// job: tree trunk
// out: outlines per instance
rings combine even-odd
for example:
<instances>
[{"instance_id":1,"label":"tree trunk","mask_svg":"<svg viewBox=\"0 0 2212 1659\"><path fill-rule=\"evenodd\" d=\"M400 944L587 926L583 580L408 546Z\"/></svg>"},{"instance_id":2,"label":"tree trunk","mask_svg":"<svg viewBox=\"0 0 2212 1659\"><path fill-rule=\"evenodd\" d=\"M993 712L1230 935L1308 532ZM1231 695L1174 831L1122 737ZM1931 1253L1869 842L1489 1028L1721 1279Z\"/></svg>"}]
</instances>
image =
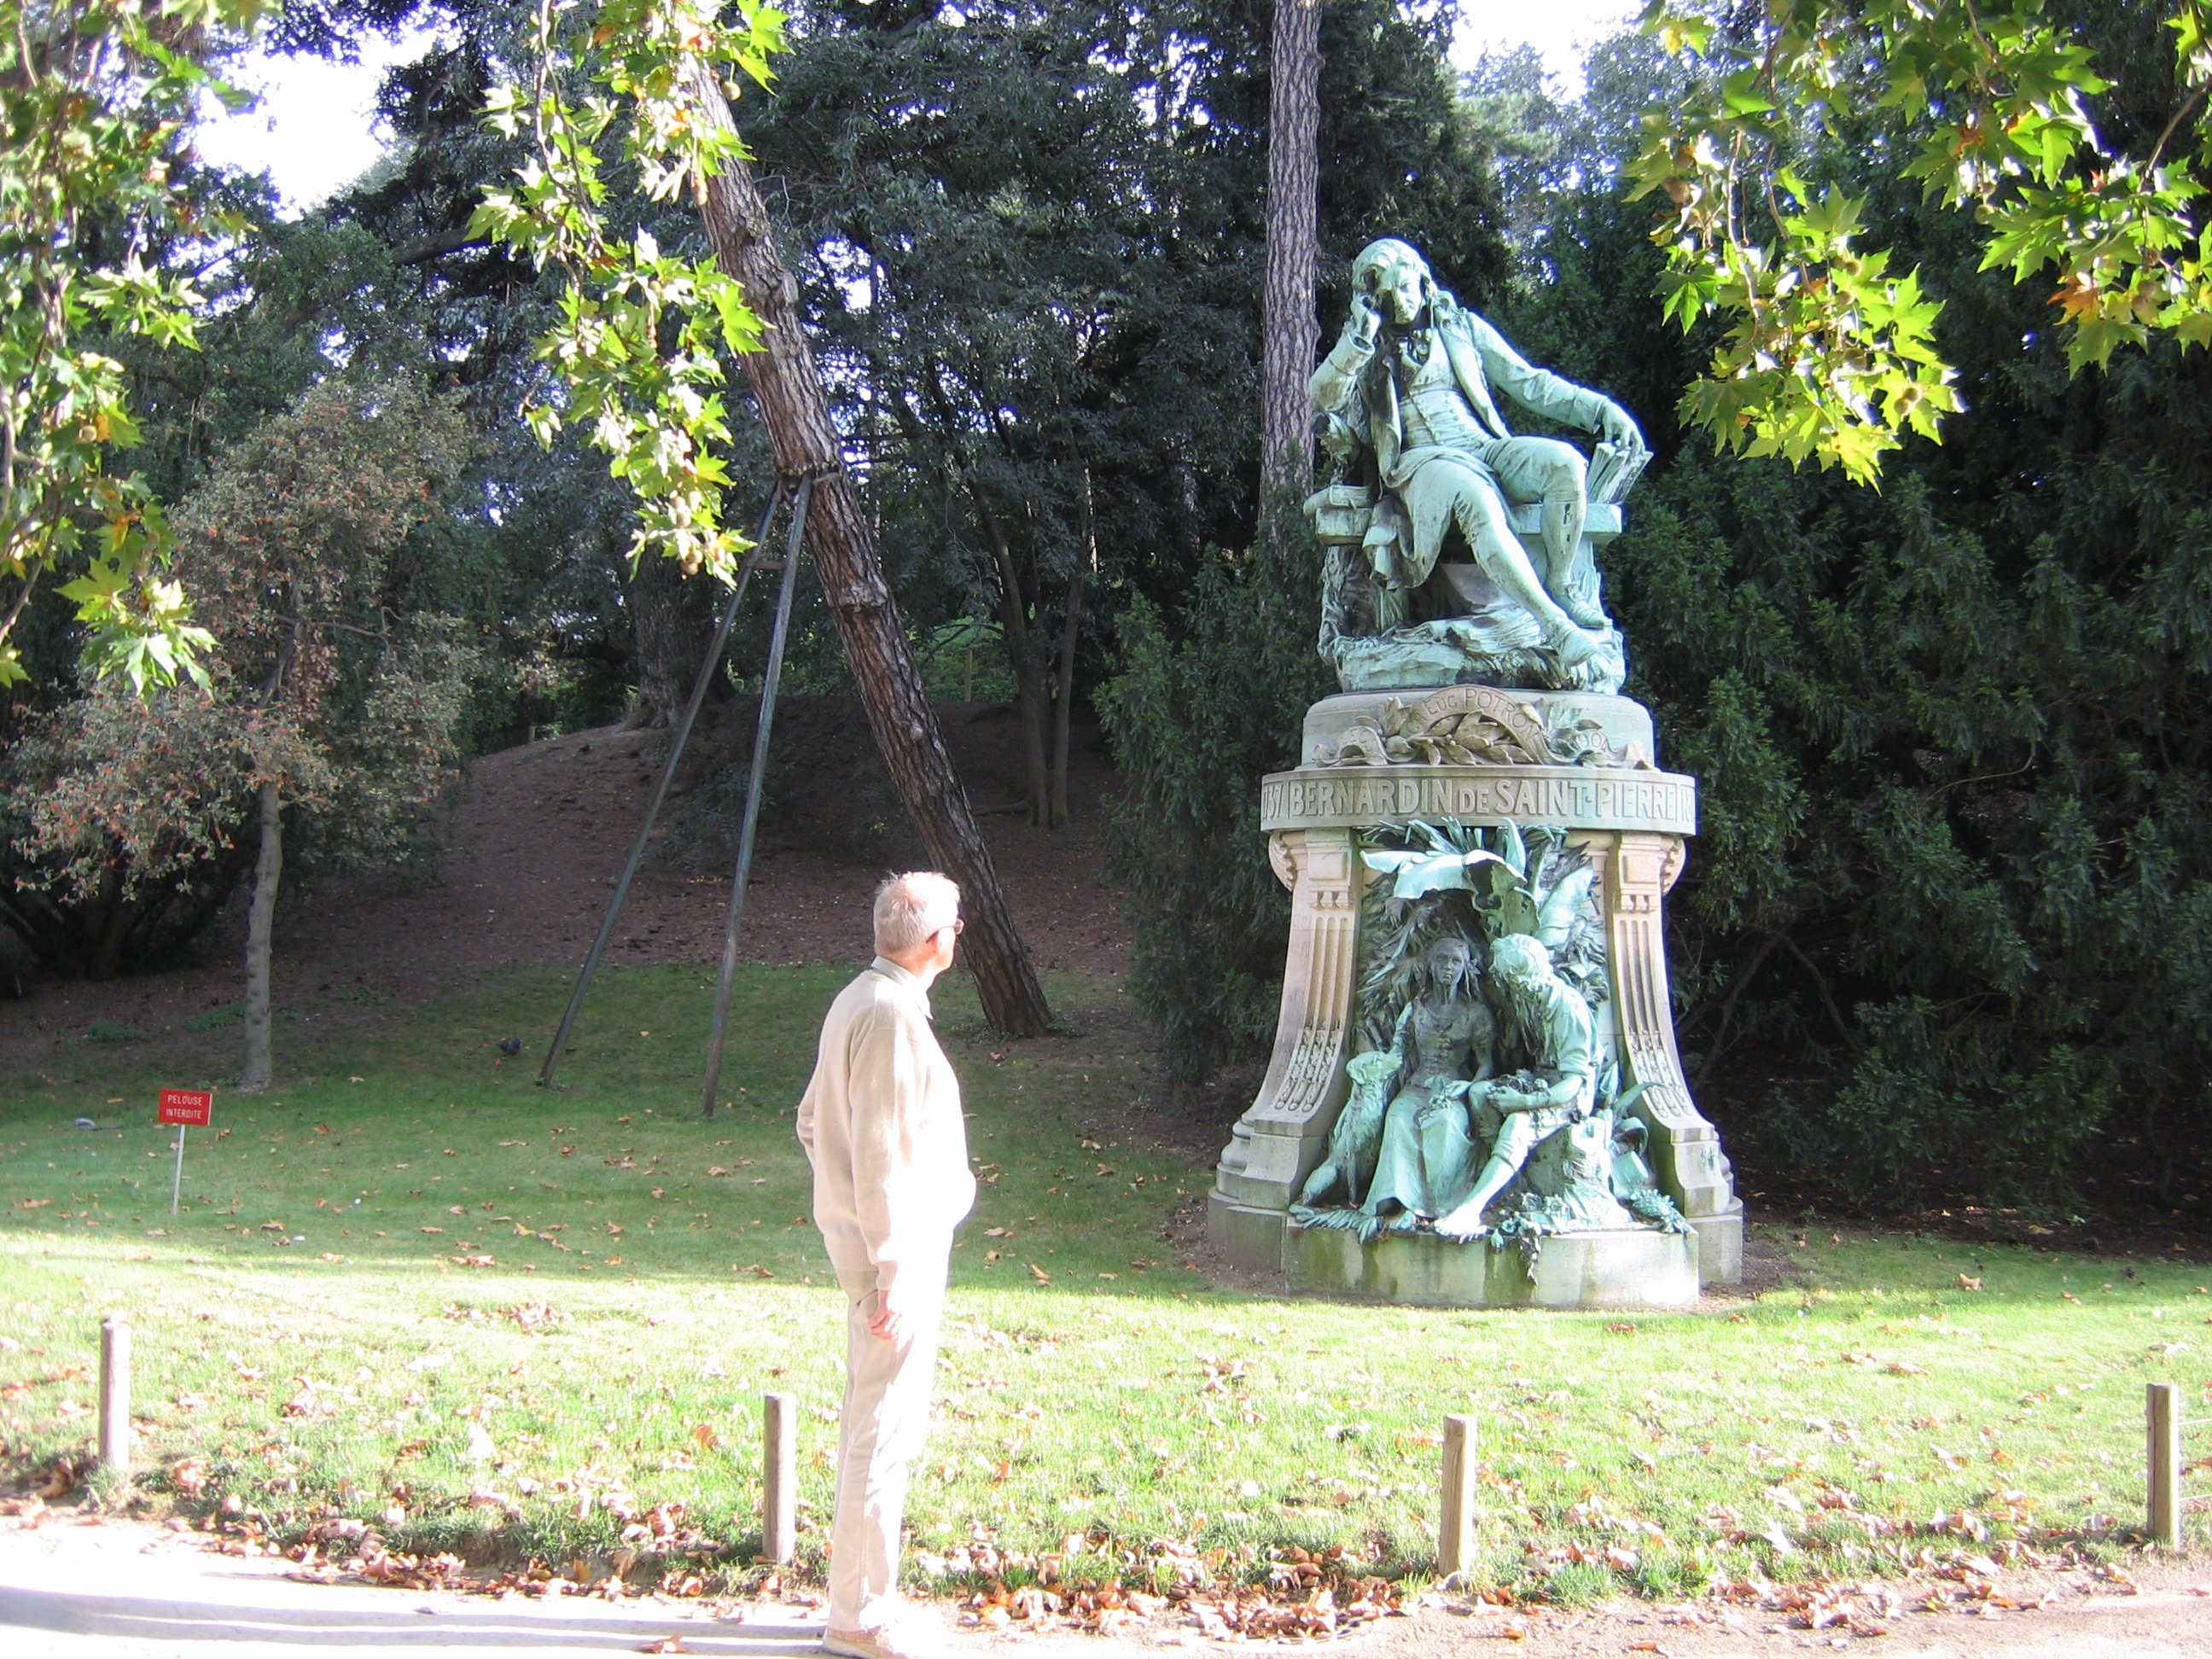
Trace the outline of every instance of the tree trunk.
<instances>
[{"instance_id":1,"label":"tree trunk","mask_svg":"<svg viewBox=\"0 0 2212 1659\"><path fill-rule=\"evenodd\" d=\"M798 313L797 289L775 248L764 203L748 165L733 158L698 191L702 218L721 267L738 280L766 328L762 350L743 356L779 475L816 478L805 539L860 690L876 742L911 819L939 867L963 890L968 955L987 1020L998 1031L1017 1036L1041 1035L1049 1028L1051 1014L948 753L881 569ZM705 64L688 59L684 91L699 121L726 131L733 125L723 93Z\"/></svg>"},{"instance_id":2,"label":"tree trunk","mask_svg":"<svg viewBox=\"0 0 2212 1659\"><path fill-rule=\"evenodd\" d=\"M673 560L647 556L625 585L635 646L640 724L658 727L672 724L686 704L717 625L728 591L709 579L685 578ZM709 685L708 702L720 702L733 695L726 678L719 676Z\"/></svg>"},{"instance_id":3,"label":"tree trunk","mask_svg":"<svg viewBox=\"0 0 2212 1659\"><path fill-rule=\"evenodd\" d=\"M244 1020L246 1058L235 1086L241 1094L264 1091L272 1081L270 969L273 920L283 863L281 802L276 784L266 781L259 790L260 837L250 909L246 945Z\"/></svg>"},{"instance_id":4,"label":"tree trunk","mask_svg":"<svg viewBox=\"0 0 2212 1659\"><path fill-rule=\"evenodd\" d=\"M1068 793L1073 689L1086 574L1097 567L1095 514L1089 468L1085 467L1082 556L1073 560L1064 603L1060 654L1054 686L1054 721L1049 824L1055 828L1066 824L1071 815Z\"/></svg>"},{"instance_id":5,"label":"tree trunk","mask_svg":"<svg viewBox=\"0 0 2212 1659\"><path fill-rule=\"evenodd\" d=\"M1304 495L1312 477L1311 418L1306 386L1314 366L1319 332L1316 301L1320 56L1319 31L1322 0L1276 0L1272 42L1261 395L1263 518L1284 490Z\"/></svg>"},{"instance_id":6,"label":"tree trunk","mask_svg":"<svg viewBox=\"0 0 2212 1659\"><path fill-rule=\"evenodd\" d=\"M1009 661L1016 679L1018 710L1021 724L1027 783L1027 814L1030 823L1047 824L1049 821L1049 781L1044 729L1049 714L1049 686L1035 655L1015 561L1000 525L981 494L970 489L992 548L998 575L1002 633Z\"/></svg>"},{"instance_id":7,"label":"tree trunk","mask_svg":"<svg viewBox=\"0 0 2212 1659\"><path fill-rule=\"evenodd\" d=\"M89 963L87 977L99 981L114 977L118 970L130 919L124 881L125 856L121 846L111 844L110 856L101 878L98 899L88 917Z\"/></svg>"},{"instance_id":8,"label":"tree trunk","mask_svg":"<svg viewBox=\"0 0 2212 1659\"><path fill-rule=\"evenodd\" d=\"M1060 647L1054 685L1054 738L1051 767L1049 814L1045 821L1052 829L1064 826L1069 819L1068 777L1073 685L1085 584L1085 570L1080 563L1072 565L1066 592Z\"/></svg>"}]
</instances>

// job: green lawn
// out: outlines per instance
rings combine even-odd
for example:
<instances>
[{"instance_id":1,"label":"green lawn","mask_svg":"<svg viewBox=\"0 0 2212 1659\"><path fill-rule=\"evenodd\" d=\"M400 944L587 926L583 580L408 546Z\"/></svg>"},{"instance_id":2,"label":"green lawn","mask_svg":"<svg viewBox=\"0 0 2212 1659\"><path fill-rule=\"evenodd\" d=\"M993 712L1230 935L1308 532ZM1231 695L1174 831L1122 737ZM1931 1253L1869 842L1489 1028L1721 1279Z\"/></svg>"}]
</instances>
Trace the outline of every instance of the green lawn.
<instances>
[{"instance_id":1,"label":"green lawn","mask_svg":"<svg viewBox=\"0 0 2212 1659\"><path fill-rule=\"evenodd\" d=\"M440 1005L310 1001L278 1025L280 1087L257 1102L217 1094L216 1132L191 1132L184 1214L167 1216L170 1137L151 1121L156 1086L214 1080L233 1062L236 1028L73 1038L33 1077L0 1083L0 1474L21 1482L89 1447L100 1317L119 1310L135 1324L144 1485L195 1511L230 1497L282 1534L336 1513L368 1521L395 1547L618 1566L659 1539L752 1547L759 1394L781 1389L801 1397L802 1546L819 1562L843 1316L813 1232L791 1115L836 969L748 969L718 1118L699 1121L693 1096L710 986L697 969L611 969L553 1092L532 1083L566 981L550 970L502 970ZM982 1194L957 1249L938 1425L909 1509L918 1545L938 1557L985 1545L1023 1559L1085 1533L1103 1550L1256 1564L1285 1546L1335 1546L1393 1573L1431 1569L1441 1416L1480 1413L1486 1577L1577 1600L1620 1582L1663 1595L1755 1566L1777 1573L1880 1571L1960 1542L2141 1523L2142 1382L2183 1381L2200 1416L2212 1389L2212 1269L1818 1230L1770 1237L1792 1260L1791 1284L1717 1315L1449 1313L1293 1303L1218 1291L1178 1262L1163 1225L1206 1171L1083 1126L1127 1109L1149 1086L1141 1036L1109 982L1060 975L1048 988L1073 1035L994 1048L963 982L939 988L939 1024L965 1081Z\"/></svg>"}]
</instances>

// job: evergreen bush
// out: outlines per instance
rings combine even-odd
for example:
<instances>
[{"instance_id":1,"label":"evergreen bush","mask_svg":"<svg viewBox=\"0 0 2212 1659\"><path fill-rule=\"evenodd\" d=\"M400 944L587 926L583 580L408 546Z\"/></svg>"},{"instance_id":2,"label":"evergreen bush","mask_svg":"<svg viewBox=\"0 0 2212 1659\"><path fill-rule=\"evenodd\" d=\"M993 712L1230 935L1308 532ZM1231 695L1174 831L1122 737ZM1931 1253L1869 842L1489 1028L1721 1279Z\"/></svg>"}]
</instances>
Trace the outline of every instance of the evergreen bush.
<instances>
[{"instance_id":1,"label":"evergreen bush","mask_svg":"<svg viewBox=\"0 0 2212 1659\"><path fill-rule=\"evenodd\" d=\"M1170 1073L1192 1082L1224 1064L1264 1054L1273 1033L1288 938L1289 900L1272 870L1259 821L1259 779L1294 765L1307 707L1336 688L1316 650L1319 550L1301 523L1277 553L1212 556L1200 567L1185 605L1173 618L1139 598L1120 622L1121 670L1096 699L1102 723L1116 757L1123 789L1109 808L1110 875L1124 887L1135 931L1129 992L1156 1028Z\"/></svg>"}]
</instances>

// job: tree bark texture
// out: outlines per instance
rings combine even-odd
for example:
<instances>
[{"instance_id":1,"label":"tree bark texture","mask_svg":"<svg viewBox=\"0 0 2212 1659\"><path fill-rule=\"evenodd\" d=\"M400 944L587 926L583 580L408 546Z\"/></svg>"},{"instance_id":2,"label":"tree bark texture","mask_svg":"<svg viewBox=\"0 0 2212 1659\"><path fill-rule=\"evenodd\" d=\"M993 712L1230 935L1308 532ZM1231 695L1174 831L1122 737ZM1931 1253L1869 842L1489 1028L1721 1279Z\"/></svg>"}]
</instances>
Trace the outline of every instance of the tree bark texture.
<instances>
[{"instance_id":1,"label":"tree bark texture","mask_svg":"<svg viewBox=\"0 0 2212 1659\"><path fill-rule=\"evenodd\" d=\"M687 703L727 596L727 590L711 580L685 577L673 560L647 556L625 586L636 651L641 724L659 728L675 722ZM718 675L709 684L708 702L720 703L732 696L727 679Z\"/></svg>"},{"instance_id":2,"label":"tree bark texture","mask_svg":"<svg viewBox=\"0 0 2212 1659\"><path fill-rule=\"evenodd\" d=\"M1276 0L1272 42L1262 350L1262 487L1268 498L1287 489L1303 497L1311 484L1313 449L1307 384L1315 362L1320 328L1316 313L1321 0Z\"/></svg>"},{"instance_id":3,"label":"tree bark texture","mask_svg":"<svg viewBox=\"0 0 2212 1659\"><path fill-rule=\"evenodd\" d=\"M246 944L244 1011L245 1060L235 1087L240 1093L257 1093L267 1090L272 1079L270 975L274 915L283 865L282 803L276 784L265 781L259 789L259 842L250 909Z\"/></svg>"},{"instance_id":4,"label":"tree bark texture","mask_svg":"<svg viewBox=\"0 0 2212 1659\"><path fill-rule=\"evenodd\" d=\"M848 471L797 307L797 289L774 244L766 208L749 166L733 159L698 194L702 217L720 266L736 279L766 328L762 349L743 357L780 477L816 478L805 541L842 637L876 742L911 819L938 867L963 890L967 953L988 1023L1010 1036L1042 1035L1049 1028L1050 1012L945 745L879 563L868 523ZM686 94L699 121L727 130L733 125L723 92L706 67L695 60L687 66Z\"/></svg>"}]
</instances>

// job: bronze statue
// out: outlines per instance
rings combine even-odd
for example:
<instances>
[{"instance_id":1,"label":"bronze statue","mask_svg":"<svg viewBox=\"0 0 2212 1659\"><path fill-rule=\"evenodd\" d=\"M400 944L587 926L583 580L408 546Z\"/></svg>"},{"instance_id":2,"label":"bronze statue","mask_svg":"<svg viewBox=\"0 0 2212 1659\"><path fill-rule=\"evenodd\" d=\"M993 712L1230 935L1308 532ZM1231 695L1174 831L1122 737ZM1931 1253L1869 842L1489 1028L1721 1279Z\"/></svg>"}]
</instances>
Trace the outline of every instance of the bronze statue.
<instances>
[{"instance_id":1,"label":"bronze statue","mask_svg":"<svg viewBox=\"0 0 2212 1659\"><path fill-rule=\"evenodd\" d=\"M1494 327L1438 285L1419 254L1404 241L1384 238L1363 249L1353 263L1354 295L1340 337L1310 379L1310 400L1328 419L1324 446L1340 464L1340 482L1308 501L1325 544L1359 549L1365 616L1349 617L1342 572L1333 580L1324 642L1348 689L1472 680L1611 690L1625 672L1619 638L1603 611L1584 534L1594 481L1609 504L1626 492L1648 457L1636 423L1617 403L1526 362ZM1600 436L1598 480L1578 449L1557 439L1513 434L1499 410L1499 397L1541 417ZM1540 568L1512 523L1515 505L1537 508ZM1471 569L1438 573L1448 536L1455 531L1474 560Z\"/></svg>"}]
</instances>

